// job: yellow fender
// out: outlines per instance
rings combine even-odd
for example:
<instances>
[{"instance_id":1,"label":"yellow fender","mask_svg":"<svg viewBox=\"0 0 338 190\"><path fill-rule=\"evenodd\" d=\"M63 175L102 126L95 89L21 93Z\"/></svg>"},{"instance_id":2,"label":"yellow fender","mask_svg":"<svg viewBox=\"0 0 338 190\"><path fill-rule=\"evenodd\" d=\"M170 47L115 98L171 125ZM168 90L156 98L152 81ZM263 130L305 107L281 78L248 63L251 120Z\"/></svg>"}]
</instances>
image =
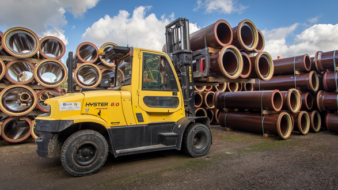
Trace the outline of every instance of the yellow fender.
<instances>
[{"instance_id":1,"label":"yellow fender","mask_svg":"<svg viewBox=\"0 0 338 190\"><path fill-rule=\"evenodd\" d=\"M64 120L73 120L74 124L76 123L80 123L89 122L100 124L106 128L110 128L110 127L106 121L96 116L92 115L80 115L76 116L73 116L61 119Z\"/></svg>"}]
</instances>

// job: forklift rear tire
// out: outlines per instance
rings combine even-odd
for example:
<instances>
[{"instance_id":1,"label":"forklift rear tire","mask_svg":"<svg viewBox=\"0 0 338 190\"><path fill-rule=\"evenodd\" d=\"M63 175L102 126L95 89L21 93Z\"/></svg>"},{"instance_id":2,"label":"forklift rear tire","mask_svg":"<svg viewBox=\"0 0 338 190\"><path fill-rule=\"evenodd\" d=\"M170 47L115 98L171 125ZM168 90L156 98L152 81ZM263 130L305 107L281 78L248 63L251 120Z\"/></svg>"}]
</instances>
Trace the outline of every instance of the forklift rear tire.
<instances>
[{"instance_id":1,"label":"forklift rear tire","mask_svg":"<svg viewBox=\"0 0 338 190\"><path fill-rule=\"evenodd\" d=\"M210 148L211 144L211 134L210 130L206 125L199 123L194 123L189 126L186 130L184 135L183 144L183 149L184 149L186 153L193 157L199 157L203 156L207 154Z\"/></svg>"},{"instance_id":2,"label":"forklift rear tire","mask_svg":"<svg viewBox=\"0 0 338 190\"><path fill-rule=\"evenodd\" d=\"M97 172L102 166L105 162L107 158L108 154L108 145L106 139L99 133L95 131L91 130L82 130L84 131L79 131L73 134L69 137L67 139L63 145L61 151L61 161L64 168L67 172L73 176L81 176L90 175Z\"/></svg>"}]
</instances>

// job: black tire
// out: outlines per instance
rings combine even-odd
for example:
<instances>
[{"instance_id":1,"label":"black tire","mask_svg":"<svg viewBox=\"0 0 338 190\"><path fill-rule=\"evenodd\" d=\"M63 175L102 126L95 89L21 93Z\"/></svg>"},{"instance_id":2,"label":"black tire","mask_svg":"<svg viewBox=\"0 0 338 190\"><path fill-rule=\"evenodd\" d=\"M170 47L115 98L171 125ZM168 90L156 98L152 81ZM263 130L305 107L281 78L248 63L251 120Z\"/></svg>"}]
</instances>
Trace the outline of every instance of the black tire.
<instances>
[{"instance_id":1,"label":"black tire","mask_svg":"<svg viewBox=\"0 0 338 190\"><path fill-rule=\"evenodd\" d=\"M105 162L107 158L108 154L108 145L106 139L99 133L95 131L91 130L82 130L84 131L79 131L73 134L69 137L67 139L63 145L61 151L61 161L64 168L67 172L73 176L81 176L90 175L97 172L102 166Z\"/></svg>"},{"instance_id":2,"label":"black tire","mask_svg":"<svg viewBox=\"0 0 338 190\"><path fill-rule=\"evenodd\" d=\"M198 123L192 123L186 130L184 135L183 144L183 150L188 154L193 157L199 157L203 156L207 154L210 148L211 144L211 138L212 140L210 129L206 126L204 124Z\"/></svg>"}]
</instances>

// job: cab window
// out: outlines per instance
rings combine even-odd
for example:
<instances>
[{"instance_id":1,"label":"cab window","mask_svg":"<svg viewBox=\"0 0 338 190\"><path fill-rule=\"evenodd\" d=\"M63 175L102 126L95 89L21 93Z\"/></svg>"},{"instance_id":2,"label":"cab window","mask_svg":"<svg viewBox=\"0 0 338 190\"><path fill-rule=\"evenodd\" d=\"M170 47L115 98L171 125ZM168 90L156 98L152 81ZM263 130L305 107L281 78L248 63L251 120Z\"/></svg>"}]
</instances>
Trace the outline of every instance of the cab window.
<instances>
[{"instance_id":1,"label":"cab window","mask_svg":"<svg viewBox=\"0 0 338 190\"><path fill-rule=\"evenodd\" d=\"M159 55L144 53L143 56L143 62L142 83L142 89L145 90L150 90L171 91L178 91L178 88L175 77L169 64L169 63L165 57L161 55Z\"/></svg>"}]
</instances>

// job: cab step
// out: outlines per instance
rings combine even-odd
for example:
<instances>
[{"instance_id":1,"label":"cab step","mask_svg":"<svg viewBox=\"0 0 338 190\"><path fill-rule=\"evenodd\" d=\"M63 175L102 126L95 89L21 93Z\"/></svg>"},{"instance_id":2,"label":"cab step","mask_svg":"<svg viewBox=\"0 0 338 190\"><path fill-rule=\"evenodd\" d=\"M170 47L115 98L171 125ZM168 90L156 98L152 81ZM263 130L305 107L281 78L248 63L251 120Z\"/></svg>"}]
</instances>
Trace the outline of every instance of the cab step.
<instances>
[{"instance_id":1,"label":"cab step","mask_svg":"<svg viewBox=\"0 0 338 190\"><path fill-rule=\"evenodd\" d=\"M179 135L176 133L172 132L169 132L165 133L159 133L160 136L169 137L176 137Z\"/></svg>"},{"instance_id":2,"label":"cab step","mask_svg":"<svg viewBox=\"0 0 338 190\"><path fill-rule=\"evenodd\" d=\"M118 150L116 152L117 156L120 156L129 155L142 153L158 151L165 150L177 149L175 145L168 146L161 144L157 144L159 145L146 146L134 148Z\"/></svg>"}]
</instances>

